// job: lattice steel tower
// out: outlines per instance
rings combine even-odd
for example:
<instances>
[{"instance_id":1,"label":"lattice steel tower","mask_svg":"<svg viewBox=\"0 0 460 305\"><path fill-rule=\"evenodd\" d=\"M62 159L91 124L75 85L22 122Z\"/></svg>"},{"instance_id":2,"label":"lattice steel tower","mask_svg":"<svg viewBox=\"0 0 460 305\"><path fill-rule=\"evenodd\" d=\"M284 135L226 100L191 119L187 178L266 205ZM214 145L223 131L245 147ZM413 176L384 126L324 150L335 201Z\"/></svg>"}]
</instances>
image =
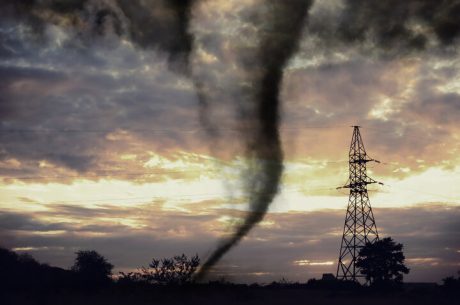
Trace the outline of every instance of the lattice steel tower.
<instances>
[{"instance_id":1,"label":"lattice steel tower","mask_svg":"<svg viewBox=\"0 0 460 305\"><path fill-rule=\"evenodd\" d=\"M369 158L365 150L362 138L360 132L360 126L353 126L353 134L349 154L349 179L345 186L339 188L350 188L349 200L345 220L336 275L338 279L356 281L360 278L364 278L359 271L355 264L360 250L367 242L373 243L379 239L376 225L367 191L367 185L374 183L383 184L368 177L366 171L366 166L368 162L374 161L380 163L379 161Z\"/></svg>"}]
</instances>

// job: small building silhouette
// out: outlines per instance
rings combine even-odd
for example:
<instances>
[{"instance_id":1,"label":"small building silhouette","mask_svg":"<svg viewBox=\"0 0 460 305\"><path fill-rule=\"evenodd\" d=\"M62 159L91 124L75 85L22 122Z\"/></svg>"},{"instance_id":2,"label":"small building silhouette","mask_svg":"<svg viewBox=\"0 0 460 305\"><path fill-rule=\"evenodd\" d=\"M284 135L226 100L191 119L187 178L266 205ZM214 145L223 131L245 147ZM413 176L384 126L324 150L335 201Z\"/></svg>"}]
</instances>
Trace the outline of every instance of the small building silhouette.
<instances>
[{"instance_id":1,"label":"small building silhouette","mask_svg":"<svg viewBox=\"0 0 460 305\"><path fill-rule=\"evenodd\" d=\"M320 280L325 281L335 281L336 279L336 277L331 273L325 273L322 275L322 279Z\"/></svg>"}]
</instances>

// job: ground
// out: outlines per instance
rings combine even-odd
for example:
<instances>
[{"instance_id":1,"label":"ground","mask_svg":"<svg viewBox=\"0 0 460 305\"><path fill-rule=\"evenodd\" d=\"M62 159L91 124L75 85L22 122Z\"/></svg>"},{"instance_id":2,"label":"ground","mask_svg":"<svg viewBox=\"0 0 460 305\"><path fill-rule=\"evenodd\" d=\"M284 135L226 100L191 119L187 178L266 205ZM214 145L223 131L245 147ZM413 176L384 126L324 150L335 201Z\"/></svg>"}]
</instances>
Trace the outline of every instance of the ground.
<instances>
[{"instance_id":1,"label":"ground","mask_svg":"<svg viewBox=\"0 0 460 305\"><path fill-rule=\"evenodd\" d=\"M333 289L329 290L316 290L301 288L265 288L244 286L240 287L229 286L219 287L195 287L176 289L169 288L165 289L127 289L111 288L97 292L73 292L57 291L44 294L40 292L32 292L24 293L8 292L3 294L1 305L20 305L24 304L39 305L56 305L60 304L71 305L111 305L126 304L135 305L160 304L164 305L187 304L198 304L202 305L211 304L225 305L230 304L240 304L244 305L257 304L299 304L317 305L330 304L353 305L368 304L376 305L435 304L439 305L448 304L455 304L458 299L459 295L452 292L448 293L441 289L383 292L379 292L367 290L358 290L338 291Z\"/></svg>"}]
</instances>

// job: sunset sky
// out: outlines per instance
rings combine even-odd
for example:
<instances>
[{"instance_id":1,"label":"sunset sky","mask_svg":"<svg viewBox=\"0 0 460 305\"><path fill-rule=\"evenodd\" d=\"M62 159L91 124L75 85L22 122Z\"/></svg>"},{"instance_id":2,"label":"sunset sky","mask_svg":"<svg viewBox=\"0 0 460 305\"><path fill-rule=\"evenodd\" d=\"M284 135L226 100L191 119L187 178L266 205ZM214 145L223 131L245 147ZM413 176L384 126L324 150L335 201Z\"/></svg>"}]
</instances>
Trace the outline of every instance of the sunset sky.
<instances>
[{"instance_id":1,"label":"sunset sky","mask_svg":"<svg viewBox=\"0 0 460 305\"><path fill-rule=\"evenodd\" d=\"M0 4L0 246L31 254L40 261L66 268L72 265L77 249L94 249L109 259L120 272L148 265L150 259L197 253L204 259L247 213L248 200L243 179L247 163L242 137L246 131L235 108L246 87L251 85L245 77L247 66L252 66L252 49L258 42L258 23L265 9L267 0L219 0L197 1L192 9L189 32L193 35L193 49L190 54L190 77L160 44L145 44L136 39L133 28L162 39L174 34L169 11L155 0L145 1L146 13L154 22L147 24L129 18L120 0L88 0L73 11L37 5L24 8ZM380 237L390 236L403 244L410 273L404 278L408 281L438 281L460 270L460 61L458 54L458 36L444 37L424 19L391 13L380 6L387 19L404 25L403 35L381 41L379 25L367 23L360 40L339 39L343 24L350 16L350 7L340 0L325 0L312 3L297 50L285 69L281 92L280 132L284 157L284 170L278 192L265 218L212 271L212 276L223 276L235 282L268 282L283 278L301 282L328 273L335 273L348 197L347 189L336 190L348 180L348 153L353 125L360 125L367 153L382 163L368 163L368 175L385 185L369 185L369 194ZM208 124L203 124L196 87L196 79L207 90L209 101ZM423 46L413 46L407 36L423 35L426 40ZM369 13L363 8L351 20L365 23ZM439 15L450 11L456 1L444 1L452 6L439 11ZM395 11L414 8L401 4ZM100 19L99 11L111 11Z\"/></svg>"}]
</instances>

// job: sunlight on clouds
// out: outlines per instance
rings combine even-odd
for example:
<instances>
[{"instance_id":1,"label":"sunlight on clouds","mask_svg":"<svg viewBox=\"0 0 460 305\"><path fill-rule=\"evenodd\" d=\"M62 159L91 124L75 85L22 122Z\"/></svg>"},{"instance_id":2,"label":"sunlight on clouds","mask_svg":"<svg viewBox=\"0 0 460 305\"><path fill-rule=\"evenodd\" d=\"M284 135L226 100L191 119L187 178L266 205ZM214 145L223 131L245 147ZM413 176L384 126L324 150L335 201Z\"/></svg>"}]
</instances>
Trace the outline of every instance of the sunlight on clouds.
<instances>
[{"instance_id":1,"label":"sunlight on clouds","mask_svg":"<svg viewBox=\"0 0 460 305\"><path fill-rule=\"evenodd\" d=\"M201 48L196 52L197 54L198 60L199 60L205 63L206 64L210 64L218 62L218 58L212 54L207 52Z\"/></svg>"},{"instance_id":2,"label":"sunlight on clouds","mask_svg":"<svg viewBox=\"0 0 460 305\"><path fill-rule=\"evenodd\" d=\"M410 175L403 179L393 179L374 177L377 181L384 181L385 186L369 186L369 193L372 207L406 207L427 202L436 202L443 201L452 204L460 205L460 190L455 186L460 185L460 167L451 170L433 167L423 172ZM308 172L313 172L312 167L300 166L302 178L293 179L293 184L299 187L291 187L289 175L298 175L294 166L288 167L285 174L287 178L283 180L284 184L281 192L277 197L270 209L271 212L295 210L300 211L309 211L323 209L345 209L348 202L348 189L335 190L336 186L343 184L347 177L345 163L343 175L330 176L330 173L324 172L324 181L330 182L330 186L317 184L318 175L312 175ZM411 169L402 167L395 170L409 173ZM417 160L418 164L423 164L423 160ZM322 191L321 195L317 196L319 191Z\"/></svg>"},{"instance_id":3,"label":"sunlight on clouds","mask_svg":"<svg viewBox=\"0 0 460 305\"><path fill-rule=\"evenodd\" d=\"M29 231L26 233L18 233L21 234L31 235L40 236L45 236L49 237L58 236L63 236L68 232L65 230L50 230L48 231Z\"/></svg>"},{"instance_id":4,"label":"sunlight on clouds","mask_svg":"<svg viewBox=\"0 0 460 305\"><path fill-rule=\"evenodd\" d=\"M247 275L254 276L263 276L273 274L269 272L250 272L252 273L247 273Z\"/></svg>"},{"instance_id":5,"label":"sunlight on clouds","mask_svg":"<svg viewBox=\"0 0 460 305\"><path fill-rule=\"evenodd\" d=\"M20 169L21 167L21 162L18 160L14 158L9 158L11 159L1 160L0 161L0 167L6 169Z\"/></svg>"},{"instance_id":6,"label":"sunlight on clouds","mask_svg":"<svg viewBox=\"0 0 460 305\"><path fill-rule=\"evenodd\" d=\"M126 181L100 180L98 182L83 180L77 180L69 185L65 185L56 183L44 184L12 184L3 186L2 190L3 208L14 210L22 210L26 208L33 209L40 205L44 206L57 203L71 203L86 207L93 207L105 204L115 204L120 207L137 205L157 199L167 199L170 206L178 205L182 202L190 202L198 199L202 200L225 197L225 191L219 179L215 179L204 178L197 181L184 181L170 180L160 183L137 184ZM27 193L27 198L37 202L37 204L27 204L19 203L17 199Z\"/></svg>"},{"instance_id":7,"label":"sunlight on clouds","mask_svg":"<svg viewBox=\"0 0 460 305\"><path fill-rule=\"evenodd\" d=\"M444 79L442 83L439 83L436 87L436 89L443 93L460 93L460 75L457 70L456 73L451 77ZM451 59L445 58L447 59L440 59L433 61L432 66L435 71L442 71L443 69L447 69L458 66L460 64L460 60L457 58Z\"/></svg>"},{"instance_id":8,"label":"sunlight on clouds","mask_svg":"<svg viewBox=\"0 0 460 305\"><path fill-rule=\"evenodd\" d=\"M308 265L313 266L328 266L333 265L336 263L333 261L326 261L322 262L312 262Z\"/></svg>"},{"instance_id":9,"label":"sunlight on clouds","mask_svg":"<svg viewBox=\"0 0 460 305\"><path fill-rule=\"evenodd\" d=\"M131 134L128 131L124 130L117 129L116 131L111 132L107 134L105 138L110 141L131 140L133 140L133 138Z\"/></svg>"},{"instance_id":10,"label":"sunlight on clouds","mask_svg":"<svg viewBox=\"0 0 460 305\"><path fill-rule=\"evenodd\" d=\"M50 250L57 251L61 251L65 249L64 247L59 247L53 246L55 247L42 246L44 247L16 247L11 249L11 250L19 252L23 252L38 251L43 251Z\"/></svg>"},{"instance_id":11,"label":"sunlight on clouds","mask_svg":"<svg viewBox=\"0 0 460 305\"><path fill-rule=\"evenodd\" d=\"M398 207L409 206L417 203L443 201L453 204L460 204L460 191L457 186L460 185L460 167L457 167L453 170L447 170L440 168L431 168L419 174L411 176L401 180L384 180L385 186L381 188L382 192L371 197L372 206L385 207L393 206Z\"/></svg>"},{"instance_id":12,"label":"sunlight on clouds","mask_svg":"<svg viewBox=\"0 0 460 305\"><path fill-rule=\"evenodd\" d=\"M309 265L310 261L308 260L296 260L298 261L294 261L293 264L298 266L302 266Z\"/></svg>"},{"instance_id":13,"label":"sunlight on clouds","mask_svg":"<svg viewBox=\"0 0 460 305\"><path fill-rule=\"evenodd\" d=\"M335 264L335 262L333 261L319 261L301 260L297 260L293 262L294 265L299 266L329 266Z\"/></svg>"},{"instance_id":14,"label":"sunlight on clouds","mask_svg":"<svg viewBox=\"0 0 460 305\"><path fill-rule=\"evenodd\" d=\"M406 259L406 262L410 265L425 265L436 266L440 264L440 260L439 258L431 257L417 257L415 258L410 258Z\"/></svg>"},{"instance_id":15,"label":"sunlight on clouds","mask_svg":"<svg viewBox=\"0 0 460 305\"><path fill-rule=\"evenodd\" d=\"M308 196L303 193L299 192L283 192L282 190L281 194L276 197L273 203L270 207L270 212L302 211L311 211L325 209L330 209L341 208L345 209L348 199L344 197L332 196Z\"/></svg>"},{"instance_id":16,"label":"sunlight on clouds","mask_svg":"<svg viewBox=\"0 0 460 305\"><path fill-rule=\"evenodd\" d=\"M226 215L222 216L221 216L216 220L219 222L226 224L231 224L240 223L244 220L243 219L239 217L235 217Z\"/></svg>"},{"instance_id":17,"label":"sunlight on clouds","mask_svg":"<svg viewBox=\"0 0 460 305\"><path fill-rule=\"evenodd\" d=\"M134 229L141 229L148 228L148 227L145 223L141 222L137 219L134 219L129 217L116 217L106 218L104 219L98 218L97 221L105 221L108 223L113 223L120 224L127 227Z\"/></svg>"},{"instance_id":18,"label":"sunlight on clouds","mask_svg":"<svg viewBox=\"0 0 460 305\"><path fill-rule=\"evenodd\" d=\"M403 61L395 65L397 70L397 76L392 68L381 77L390 84L394 82L393 87L396 87L391 91L391 95L384 95L379 97L378 101L368 113L369 117L373 119L378 119L384 121L388 121L394 114L399 113L404 105L410 102L411 98L415 93L415 89L418 82L418 76L421 65L417 60L411 60L407 61Z\"/></svg>"},{"instance_id":19,"label":"sunlight on clouds","mask_svg":"<svg viewBox=\"0 0 460 305\"><path fill-rule=\"evenodd\" d=\"M340 230L336 230L327 232L324 233L327 235L332 236L336 236L338 237L343 235L343 229L341 228ZM344 211L346 211L345 208Z\"/></svg>"},{"instance_id":20,"label":"sunlight on clouds","mask_svg":"<svg viewBox=\"0 0 460 305\"><path fill-rule=\"evenodd\" d=\"M167 178L155 183L135 183L128 180L100 179L96 181L86 180L83 176L68 184L34 182L30 183L18 182L3 185L1 191L3 208L14 211L44 211L48 205L60 203L76 205L89 208L111 203L120 207L139 206L154 200L164 200L163 210L177 210L193 213L198 212L197 207L188 203L197 201L214 200L225 200L220 203L221 208L245 211L247 206L239 180L239 169L245 161L236 158L230 166L218 167L219 162L209 156L187 153L180 153L170 158L154 155L144 164L148 168L165 169L178 171L177 176L173 178ZM286 169L280 191L270 208L269 212L312 211L324 209L345 209L348 202L348 190L335 190L337 186L342 185L348 176L346 161L330 165L325 161L298 160L286 162ZM460 184L460 167L450 170L439 168L431 168L421 173L415 173L403 179L385 179L373 178L384 181L385 186L369 186L372 207L404 207L422 203L444 201L453 204L460 204L460 190L455 186ZM186 170L196 171L196 175L180 179ZM209 171L220 172L220 174L208 176L201 174ZM124 159L134 159L135 155L126 155ZM400 167L394 170L407 171L411 169ZM423 160L417 159L418 164L424 164Z\"/></svg>"},{"instance_id":21,"label":"sunlight on clouds","mask_svg":"<svg viewBox=\"0 0 460 305\"><path fill-rule=\"evenodd\" d=\"M30 251L39 250L40 248L45 249L47 249L47 247L16 247L11 249L14 251Z\"/></svg>"},{"instance_id":22,"label":"sunlight on clouds","mask_svg":"<svg viewBox=\"0 0 460 305\"><path fill-rule=\"evenodd\" d=\"M188 238L194 235L192 230L188 230L183 226L179 226L177 227L176 227L166 231L166 236L163 235L162 238Z\"/></svg>"},{"instance_id":23,"label":"sunlight on clouds","mask_svg":"<svg viewBox=\"0 0 460 305\"><path fill-rule=\"evenodd\" d=\"M138 155L132 154L124 154L120 156L120 159L123 160L136 160L137 156Z\"/></svg>"},{"instance_id":24,"label":"sunlight on clouds","mask_svg":"<svg viewBox=\"0 0 460 305\"><path fill-rule=\"evenodd\" d=\"M160 168L181 170L188 169L196 167L196 168L204 170L209 169L213 169L212 157L197 154L184 152L180 152L172 155L168 158L157 154L151 153L152 155L148 161L144 163L144 167L149 168Z\"/></svg>"},{"instance_id":25,"label":"sunlight on clouds","mask_svg":"<svg viewBox=\"0 0 460 305\"><path fill-rule=\"evenodd\" d=\"M276 226L276 222L268 220L264 220L262 221L257 225L264 227L271 227Z\"/></svg>"},{"instance_id":26,"label":"sunlight on clouds","mask_svg":"<svg viewBox=\"0 0 460 305\"><path fill-rule=\"evenodd\" d=\"M53 164L52 164L45 160L40 160L42 161L39 161L38 167L41 168L54 168L57 167Z\"/></svg>"},{"instance_id":27,"label":"sunlight on clouds","mask_svg":"<svg viewBox=\"0 0 460 305\"><path fill-rule=\"evenodd\" d=\"M440 92L447 93L460 93L460 77L456 77L458 78L455 78L451 81L437 88Z\"/></svg>"},{"instance_id":28,"label":"sunlight on clouds","mask_svg":"<svg viewBox=\"0 0 460 305\"><path fill-rule=\"evenodd\" d=\"M380 119L384 121L388 121L388 116L396 112L395 108L394 110L393 100L392 100L388 98L385 98L369 112L370 117L373 118Z\"/></svg>"}]
</instances>

